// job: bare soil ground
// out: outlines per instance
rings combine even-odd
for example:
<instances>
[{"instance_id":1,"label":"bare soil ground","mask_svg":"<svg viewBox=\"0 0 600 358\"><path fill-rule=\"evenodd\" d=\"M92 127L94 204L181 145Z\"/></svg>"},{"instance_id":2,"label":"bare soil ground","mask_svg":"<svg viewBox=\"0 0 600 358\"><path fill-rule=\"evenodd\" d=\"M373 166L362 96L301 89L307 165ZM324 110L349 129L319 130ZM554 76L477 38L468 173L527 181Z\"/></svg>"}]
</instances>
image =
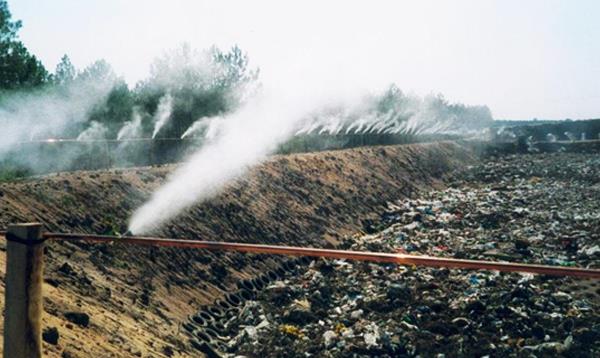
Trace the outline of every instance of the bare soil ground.
<instances>
[{"instance_id":1,"label":"bare soil ground","mask_svg":"<svg viewBox=\"0 0 600 358\"><path fill-rule=\"evenodd\" d=\"M197 356L181 329L181 323L201 306L212 302L234 287L240 279L252 277L276 266L284 258L191 250L144 248L120 245L98 245L50 242L47 249L44 291L44 326L57 328L59 336L58 344L44 343L44 355L55 357ZM311 246L335 246L344 235L375 229L387 202L413 196L422 191L443 187L448 175L454 170L477 161L470 150L454 143L442 143L368 148L274 157L231 185L215 198L194 207L154 234L160 236L227 241L289 244ZM152 168L64 173L0 185L0 227L6 227L9 223L39 221L50 231L100 233L124 232L130 215L172 171L172 165ZM66 318L70 311L89 315L89 325ZM3 242L0 247L0 276L5 276L5 250ZM0 287L0 301L3 300L4 283Z\"/></svg>"}]
</instances>

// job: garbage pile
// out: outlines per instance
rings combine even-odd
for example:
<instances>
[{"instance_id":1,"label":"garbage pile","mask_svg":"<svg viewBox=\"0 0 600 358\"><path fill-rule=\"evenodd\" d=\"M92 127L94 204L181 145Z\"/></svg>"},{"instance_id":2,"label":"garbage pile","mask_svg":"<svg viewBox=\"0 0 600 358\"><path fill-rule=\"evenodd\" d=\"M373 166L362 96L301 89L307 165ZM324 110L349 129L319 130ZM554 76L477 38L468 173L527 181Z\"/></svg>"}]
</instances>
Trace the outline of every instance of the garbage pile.
<instances>
[{"instance_id":1,"label":"garbage pile","mask_svg":"<svg viewBox=\"0 0 600 358\"><path fill-rule=\"evenodd\" d=\"M600 356L600 282L596 281L525 274L409 267L351 261L318 259L311 262L306 270L296 275L282 275L260 288L248 289L253 296L240 304L218 334L220 354L252 356L437 356L516 356L539 357L569 356L586 357ZM427 193L415 200L401 200L391 204L381 216L381 231L371 235L358 234L345 239L340 248L500 261L509 261L600 268L600 160L593 156L560 153L502 157L471 168L460 174L451 189Z\"/></svg>"}]
</instances>

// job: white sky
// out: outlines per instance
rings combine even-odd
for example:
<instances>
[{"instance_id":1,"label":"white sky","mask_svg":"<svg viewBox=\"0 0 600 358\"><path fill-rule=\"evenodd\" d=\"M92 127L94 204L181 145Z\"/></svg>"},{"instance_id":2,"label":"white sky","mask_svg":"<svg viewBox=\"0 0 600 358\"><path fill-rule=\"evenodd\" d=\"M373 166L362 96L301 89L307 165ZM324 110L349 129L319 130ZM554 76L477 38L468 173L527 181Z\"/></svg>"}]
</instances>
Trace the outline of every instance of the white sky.
<instances>
[{"instance_id":1,"label":"white sky","mask_svg":"<svg viewBox=\"0 0 600 358\"><path fill-rule=\"evenodd\" d=\"M52 71L62 55L67 53L77 67L81 68L103 57L132 84L146 76L153 59L164 51L188 41L194 48L204 48L214 44L224 48L237 44L249 54L253 64L261 68L263 81L307 89L302 82L326 86L333 83L376 88L395 81L404 91L422 94L442 92L451 101L488 105L496 118L524 119L531 118L599 118L600 111L600 1L590 0L553 1L549 0L381 1L278 1L90 0L8 0L14 18L23 20L21 38L29 49Z\"/></svg>"}]
</instances>

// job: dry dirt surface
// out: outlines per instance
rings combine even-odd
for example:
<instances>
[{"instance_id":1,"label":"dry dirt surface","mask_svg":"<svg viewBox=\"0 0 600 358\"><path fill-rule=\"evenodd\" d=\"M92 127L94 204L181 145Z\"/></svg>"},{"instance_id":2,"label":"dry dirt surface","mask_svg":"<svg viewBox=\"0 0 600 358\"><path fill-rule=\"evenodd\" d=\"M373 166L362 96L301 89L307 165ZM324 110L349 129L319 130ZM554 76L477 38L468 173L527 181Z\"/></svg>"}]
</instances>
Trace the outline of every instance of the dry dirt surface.
<instances>
[{"instance_id":1,"label":"dry dirt surface","mask_svg":"<svg viewBox=\"0 0 600 358\"><path fill-rule=\"evenodd\" d=\"M57 343L44 343L44 355L52 357L162 357L199 356L182 325L190 315L235 289L240 280L251 278L279 266L285 259L280 257L188 250L58 242L49 242L47 246L44 291L44 323L46 340L52 342L58 336ZM387 202L416 195L423 191L443 187L453 171L477 160L469 149L455 143L442 143L379 147L273 157L209 201L195 206L154 234L158 236L213 240L329 247L337 245L344 236L362 231L375 232L380 222L379 212L386 208ZM168 176L173 166L65 173L0 184L0 226L5 227L10 223L38 221L49 231L107 234L125 232L128 218ZM0 246L0 275L5 276L5 245ZM2 282L0 296L4 298Z\"/></svg>"}]
</instances>

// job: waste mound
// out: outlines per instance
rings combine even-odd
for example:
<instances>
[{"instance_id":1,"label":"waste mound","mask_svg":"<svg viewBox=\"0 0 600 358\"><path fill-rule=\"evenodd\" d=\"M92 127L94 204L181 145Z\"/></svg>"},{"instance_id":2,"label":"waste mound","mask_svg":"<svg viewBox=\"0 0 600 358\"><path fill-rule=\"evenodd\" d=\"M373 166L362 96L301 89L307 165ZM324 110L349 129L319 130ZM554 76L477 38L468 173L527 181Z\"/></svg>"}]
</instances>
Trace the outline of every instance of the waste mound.
<instances>
[{"instance_id":1,"label":"waste mound","mask_svg":"<svg viewBox=\"0 0 600 358\"><path fill-rule=\"evenodd\" d=\"M320 259L312 261L303 273L274 281L256 292L221 329L214 349L226 354L256 356L470 356L592 357L600 354L600 281L496 272L405 267L383 264ZM561 153L502 157L473 166L462 172L449 189L431 191L413 199L403 199L391 202L381 214L382 230L375 233L346 236L341 246L348 249L387 252L406 252L412 254L600 268L600 200L600 162L595 155L576 155Z\"/></svg>"}]
</instances>

